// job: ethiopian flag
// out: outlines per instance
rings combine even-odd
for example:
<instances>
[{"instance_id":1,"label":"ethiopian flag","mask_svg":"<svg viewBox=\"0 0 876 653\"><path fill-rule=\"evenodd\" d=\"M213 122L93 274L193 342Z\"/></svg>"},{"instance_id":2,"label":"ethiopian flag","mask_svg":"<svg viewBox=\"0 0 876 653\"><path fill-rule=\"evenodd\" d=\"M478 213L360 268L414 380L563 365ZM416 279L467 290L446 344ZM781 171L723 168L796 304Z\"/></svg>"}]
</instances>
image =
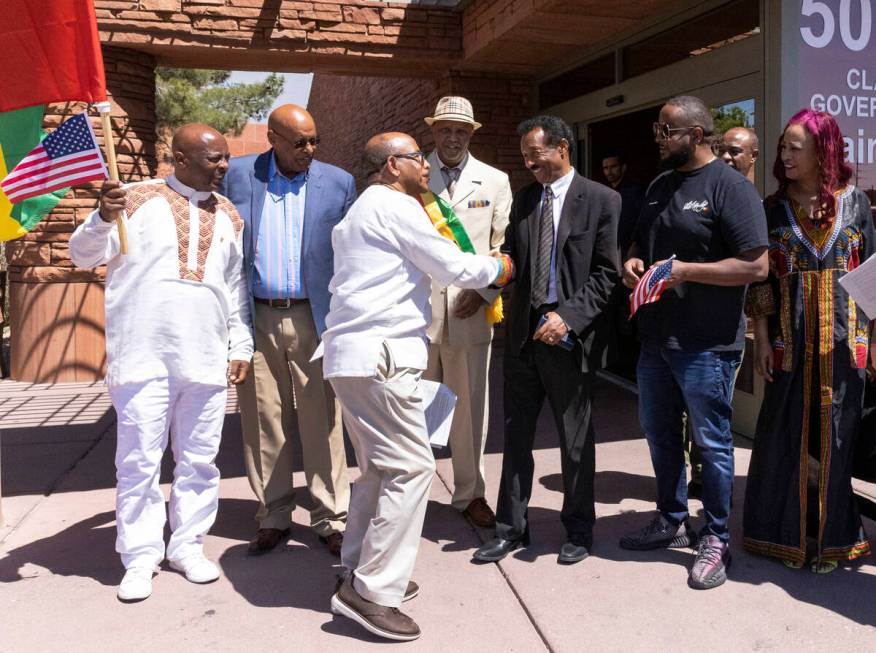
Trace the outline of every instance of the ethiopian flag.
<instances>
[{"instance_id":1,"label":"ethiopian flag","mask_svg":"<svg viewBox=\"0 0 876 653\"><path fill-rule=\"evenodd\" d=\"M455 243L464 253L477 254L472 244L462 223L455 214L452 207L439 196L430 191L421 194L419 199L432 223L441 235ZM499 295L492 304L487 307L486 314L487 322L492 325L503 320L503 305L501 295Z\"/></svg>"},{"instance_id":2,"label":"ethiopian flag","mask_svg":"<svg viewBox=\"0 0 876 653\"><path fill-rule=\"evenodd\" d=\"M32 150L39 144L45 135L41 129L44 107L38 106L0 114L0 181ZM50 193L28 199L13 205L0 188L0 242L18 238L29 232L41 219L53 209L70 188L63 188Z\"/></svg>"}]
</instances>

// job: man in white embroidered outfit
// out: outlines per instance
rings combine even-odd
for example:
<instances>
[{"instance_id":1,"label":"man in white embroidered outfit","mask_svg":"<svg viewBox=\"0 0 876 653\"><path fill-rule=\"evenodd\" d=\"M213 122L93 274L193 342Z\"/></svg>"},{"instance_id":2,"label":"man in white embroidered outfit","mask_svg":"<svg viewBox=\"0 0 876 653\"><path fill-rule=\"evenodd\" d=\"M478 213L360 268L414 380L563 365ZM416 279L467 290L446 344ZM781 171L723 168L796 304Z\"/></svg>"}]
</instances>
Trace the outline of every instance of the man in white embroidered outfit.
<instances>
[{"instance_id":1,"label":"man in white embroidered outfit","mask_svg":"<svg viewBox=\"0 0 876 653\"><path fill-rule=\"evenodd\" d=\"M174 176L125 186L107 181L101 190L99 206L77 229L69 243L74 264L90 268L107 263L106 298L106 337L109 393L117 414L117 549L127 570L117 593L121 601L143 600L151 594L153 572L165 556L163 533L166 518L163 494L159 487L160 464L170 431L176 464L170 500L169 520L172 533L166 552L169 565L197 584L217 580L220 570L204 556L202 540L214 522L218 506L219 472L215 464L225 414L227 385L244 381L253 350L247 291L243 277L242 222L230 201L215 193L228 168L228 147L222 135L207 126L192 124L181 127L173 137ZM121 257L115 218L123 212L128 222L129 253Z\"/></svg>"},{"instance_id":2,"label":"man in white embroidered outfit","mask_svg":"<svg viewBox=\"0 0 876 653\"><path fill-rule=\"evenodd\" d=\"M397 609L401 602L418 591L410 579L417 553L435 462L429 445L420 379L428 358L426 331L431 319L429 303L432 277L443 285L477 288L506 284L511 278L511 258L479 256L461 252L457 245L440 235L416 198L428 189L429 165L413 138L400 132L375 136L366 144L365 163L372 172L370 185L332 232L335 272L330 285L332 296L323 339L325 347L324 376L330 380L342 408L343 419L355 450L361 475L354 483L341 555L343 566L350 571L331 600L332 611L350 618L380 637L403 641L416 639L421 631L415 622Z\"/></svg>"}]
</instances>

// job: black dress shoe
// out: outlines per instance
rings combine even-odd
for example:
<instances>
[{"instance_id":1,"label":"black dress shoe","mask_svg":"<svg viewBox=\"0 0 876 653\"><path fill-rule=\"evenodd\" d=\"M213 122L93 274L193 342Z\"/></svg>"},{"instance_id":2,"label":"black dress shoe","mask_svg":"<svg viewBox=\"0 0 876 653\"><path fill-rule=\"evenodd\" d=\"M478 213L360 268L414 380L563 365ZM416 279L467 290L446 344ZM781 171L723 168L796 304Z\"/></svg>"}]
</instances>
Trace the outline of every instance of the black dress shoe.
<instances>
[{"instance_id":1,"label":"black dress shoe","mask_svg":"<svg viewBox=\"0 0 876 653\"><path fill-rule=\"evenodd\" d=\"M474 560L480 562L498 562L508 555L512 551L522 546L528 545L528 538L522 538L514 540L509 540L499 537L495 537L475 551L473 555Z\"/></svg>"},{"instance_id":2,"label":"black dress shoe","mask_svg":"<svg viewBox=\"0 0 876 653\"><path fill-rule=\"evenodd\" d=\"M589 546L576 540L570 540L565 542L562 546L557 559L558 564L573 564L585 559L589 556Z\"/></svg>"}]
</instances>

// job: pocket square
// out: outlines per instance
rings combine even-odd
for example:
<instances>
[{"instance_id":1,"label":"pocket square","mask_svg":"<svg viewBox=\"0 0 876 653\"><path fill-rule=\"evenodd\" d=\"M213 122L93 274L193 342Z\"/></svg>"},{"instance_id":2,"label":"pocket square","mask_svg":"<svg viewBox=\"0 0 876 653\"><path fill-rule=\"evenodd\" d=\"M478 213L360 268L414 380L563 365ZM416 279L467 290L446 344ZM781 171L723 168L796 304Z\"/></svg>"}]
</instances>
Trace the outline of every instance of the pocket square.
<instances>
[{"instance_id":1,"label":"pocket square","mask_svg":"<svg viewBox=\"0 0 876 653\"><path fill-rule=\"evenodd\" d=\"M483 200L475 200L477 199L468 201L468 208L482 208L490 206L490 201L485 199Z\"/></svg>"}]
</instances>

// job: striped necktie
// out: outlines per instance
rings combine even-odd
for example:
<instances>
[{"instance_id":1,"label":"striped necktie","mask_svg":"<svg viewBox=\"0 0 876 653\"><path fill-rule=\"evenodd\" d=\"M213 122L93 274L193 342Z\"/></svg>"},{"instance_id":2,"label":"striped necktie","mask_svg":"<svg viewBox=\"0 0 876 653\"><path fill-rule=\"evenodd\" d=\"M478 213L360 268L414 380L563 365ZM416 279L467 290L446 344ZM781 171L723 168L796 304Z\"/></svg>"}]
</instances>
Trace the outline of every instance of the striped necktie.
<instances>
[{"instance_id":1,"label":"striped necktie","mask_svg":"<svg viewBox=\"0 0 876 653\"><path fill-rule=\"evenodd\" d=\"M456 184L461 172L458 167L449 167L445 166L442 169L446 176L448 197L452 199Z\"/></svg>"},{"instance_id":2,"label":"striped necktie","mask_svg":"<svg viewBox=\"0 0 876 653\"><path fill-rule=\"evenodd\" d=\"M539 219L538 240L536 253L535 268L533 276L531 292L531 302L533 307L537 308L546 302L548 291L554 235L553 204L554 196L551 187L547 185L544 190Z\"/></svg>"}]
</instances>

